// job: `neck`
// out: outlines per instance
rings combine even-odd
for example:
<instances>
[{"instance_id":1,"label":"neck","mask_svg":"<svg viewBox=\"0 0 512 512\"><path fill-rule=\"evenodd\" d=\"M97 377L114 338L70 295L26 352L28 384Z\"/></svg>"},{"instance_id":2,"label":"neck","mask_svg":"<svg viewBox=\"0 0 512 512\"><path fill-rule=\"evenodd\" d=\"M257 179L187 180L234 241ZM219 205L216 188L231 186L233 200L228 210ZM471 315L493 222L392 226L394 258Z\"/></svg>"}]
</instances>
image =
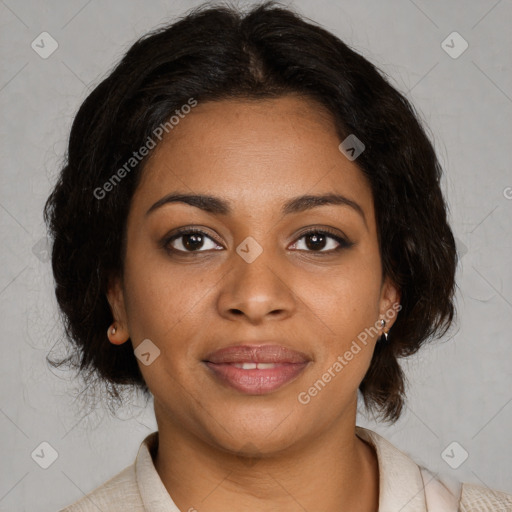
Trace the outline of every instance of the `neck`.
<instances>
[{"instance_id":1,"label":"neck","mask_svg":"<svg viewBox=\"0 0 512 512\"><path fill-rule=\"evenodd\" d=\"M165 487L180 510L219 512L233 509L235 502L237 511L242 512L257 510L263 512L318 510L327 511L350 510L354 512L374 512L378 510L379 478L377 459L373 448L355 435L355 410L352 423L337 424L313 438L304 439L285 451L262 455L248 443L243 453L232 453L200 438L168 418L158 414L159 444L155 460L155 467Z\"/></svg>"}]
</instances>

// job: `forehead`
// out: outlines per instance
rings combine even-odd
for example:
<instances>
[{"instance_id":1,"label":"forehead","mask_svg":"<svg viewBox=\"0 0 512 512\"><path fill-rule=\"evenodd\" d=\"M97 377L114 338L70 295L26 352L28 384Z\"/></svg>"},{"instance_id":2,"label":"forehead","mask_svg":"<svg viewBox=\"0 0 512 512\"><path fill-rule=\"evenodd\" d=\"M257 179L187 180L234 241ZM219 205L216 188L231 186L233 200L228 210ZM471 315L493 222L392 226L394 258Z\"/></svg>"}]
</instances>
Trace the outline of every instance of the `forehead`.
<instances>
[{"instance_id":1,"label":"forehead","mask_svg":"<svg viewBox=\"0 0 512 512\"><path fill-rule=\"evenodd\" d=\"M155 149L146 165L136 194L144 202L157 201L161 196L174 190L223 196L234 201L249 200L253 206L262 205L272 199L280 202L289 197L301 194L332 191L354 196L360 203L371 201L371 193L366 179L355 163L348 160L338 149L340 141L331 115L318 102L292 95L272 99L258 100L239 99L200 103L176 125Z\"/></svg>"}]
</instances>

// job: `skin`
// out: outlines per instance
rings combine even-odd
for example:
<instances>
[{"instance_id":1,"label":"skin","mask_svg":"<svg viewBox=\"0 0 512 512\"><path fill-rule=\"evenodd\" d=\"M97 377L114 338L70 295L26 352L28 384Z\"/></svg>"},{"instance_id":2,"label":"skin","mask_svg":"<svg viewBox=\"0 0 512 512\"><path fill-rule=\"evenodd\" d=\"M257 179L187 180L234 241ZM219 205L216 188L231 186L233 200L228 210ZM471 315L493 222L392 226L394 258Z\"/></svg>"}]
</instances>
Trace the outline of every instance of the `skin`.
<instances>
[{"instance_id":1,"label":"skin","mask_svg":"<svg viewBox=\"0 0 512 512\"><path fill-rule=\"evenodd\" d=\"M113 279L107 295L118 329L109 339L117 345L131 340L134 348L148 337L161 353L149 366L138 363L153 398L160 439L154 466L175 503L182 511L302 511L306 510L372 512L378 509L379 475L375 450L355 435L357 389L368 368L379 332L306 406L298 402L298 393L308 390L351 345L361 331L375 325L400 300L400 292L387 278L383 281L372 192L361 170L338 150L340 139L329 114L312 100L291 95L269 100L233 100L199 103L154 150L135 193L127 220L127 251L122 278ZM256 343L267 339L307 354L312 360L295 380L268 395L246 395L217 381L202 361L212 350L243 343ZM231 214L213 214L185 203L169 203L146 215L146 211L166 194L177 192L215 195L231 202ZM284 202L299 195L339 193L359 203L365 219L351 206L330 204L283 216L280 211ZM186 235L168 245L181 253L168 252L158 243L178 228L194 226L206 232L202 248L187 252ZM323 245L309 248L302 233L308 228L330 228L354 245L331 253L340 243L328 237ZM254 238L264 251L249 264L235 250L248 237ZM389 331L394 321L390 319L384 329Z\"/></svg>"}]
</instances>

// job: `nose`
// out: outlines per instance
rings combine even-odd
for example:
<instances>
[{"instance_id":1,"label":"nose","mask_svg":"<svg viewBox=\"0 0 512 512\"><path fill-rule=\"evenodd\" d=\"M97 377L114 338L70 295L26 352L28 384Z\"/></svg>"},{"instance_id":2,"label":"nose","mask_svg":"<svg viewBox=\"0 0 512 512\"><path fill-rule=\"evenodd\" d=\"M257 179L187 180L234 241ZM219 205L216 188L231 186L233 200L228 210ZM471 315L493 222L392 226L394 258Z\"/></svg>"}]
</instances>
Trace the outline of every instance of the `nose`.
<instances>
[{"instance_id":1,"label":"nose","mask_svg":"<svg viewBox=\"0 0 512 512\"><path fill-rule=\"evenodd\" d=\"M233 252L231 270L225 275L218 299L218 307L221 315L231 320L242 319L254 325L260 324L268 319L284 319L290 317L296 309L297 300L293 291L292 283L287 282L287 274L284 261L278 261L275 253L269 249L265 249L254 258L245 256L252 251L254 256L254 247L239 245L239 252ZM249 251L243 252L248 247Z\"/></svg>"}]
</instances>

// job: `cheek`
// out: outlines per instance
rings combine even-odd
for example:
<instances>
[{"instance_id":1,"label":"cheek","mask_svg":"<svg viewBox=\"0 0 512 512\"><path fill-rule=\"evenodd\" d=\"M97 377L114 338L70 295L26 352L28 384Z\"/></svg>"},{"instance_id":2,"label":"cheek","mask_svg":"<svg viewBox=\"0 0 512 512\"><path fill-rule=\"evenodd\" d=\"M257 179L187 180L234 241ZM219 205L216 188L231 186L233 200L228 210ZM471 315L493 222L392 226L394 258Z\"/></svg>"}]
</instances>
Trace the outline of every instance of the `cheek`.
<instances>
[{"instance_id":1,"label":"cheek","mask_svg":"<svg viewBox=\"0 0 512 512\"><path fill-rule=\"evenodd\" d=\"M380 291L380 267L365 259L358 254L354 254L346 264L330 269L329 272L312 280L298 277L297 283L301 282L302 293L309 308L313 310L316 316L322 320L325 326L330 327L333 335L340 337L345 340L355 336L363 329L372 325L378 320Z\"/></svg>"},{"instance_id":2,"label":"cheek","mask_svg":"<svg viewBox=\"0 0 512 512\"><path fill-rule=\"evenodd\" d=\"M149 350L152 354L150 364L146 365L142 359L137 360L138 365L146 383L154 396L164 400L160 393L172 392L174 396L180 396L182 383L190 380L191 361L190 352L194 347L194 342L201 327L197 320L197 315L201 308L201 299L205 293L200 293L201 280L185 279L182 273L172 269L160 261L134 257L131 262L126 264L126 286L129 292L126 302L128 323L134 350L146 339L150 340Z\"/></svg>"},{"instance_id":3,"label":"cheek","mask_svg":"<svg viewBox=\"0 0 512 512\"><path fill-rule=\"evenodd\" d=\"M177 333L182 333L189 317L194 316L194 310L201 307L200 302L205 293L205 286L202 279L194 276L194 269L184 270L172 265L159 255L148 256L141 252L134 251L132 257L126 259L125 274L126 289L130 291L126 299L126 307L130 332L134 341L146 338L154 339L158 345L163 345L170 339L177 338Z\"/></svg>"},{"instance_id":4,"label":"cheek","mask_svg":"<svg viewBox=\"0 0 512 512\"><path fill-rule=\"evenodd\" d=\"M316 327L310 331L314 332L318 344L316 349L317 361L312 377L308 383L312 394L323 395L316 403L331 401L341 407L346 399L355 393L370 364L378 334L377 330L379 315L380 281L380 266L371 255L367 259L361 252L346 260L346 264L330 270L329 275L309 282L302 282L301 287L306 297L305 301L314 314L310 315Z\"/></svg>"},{"instance_id":5,"label":"cheek","mask_svg":"<svg viewBox=\"0 0 512 512\"><path fill-rule=\"evenodd\" d=\"M339 274L311 290L308 299L311 306L315 308L311 316L318 328L309 329L317 339L316 352L316 360L314 369L298 397L300 404L313 404L308 413L314 417L325 416L325 405L328 404L332 411L342 411L356 394L358 388L370 365L377 336L375 327L378 321L378 309L379 287L376 280L367 275L362 277L359 272Z\"/></svg>"}]
</instances>

